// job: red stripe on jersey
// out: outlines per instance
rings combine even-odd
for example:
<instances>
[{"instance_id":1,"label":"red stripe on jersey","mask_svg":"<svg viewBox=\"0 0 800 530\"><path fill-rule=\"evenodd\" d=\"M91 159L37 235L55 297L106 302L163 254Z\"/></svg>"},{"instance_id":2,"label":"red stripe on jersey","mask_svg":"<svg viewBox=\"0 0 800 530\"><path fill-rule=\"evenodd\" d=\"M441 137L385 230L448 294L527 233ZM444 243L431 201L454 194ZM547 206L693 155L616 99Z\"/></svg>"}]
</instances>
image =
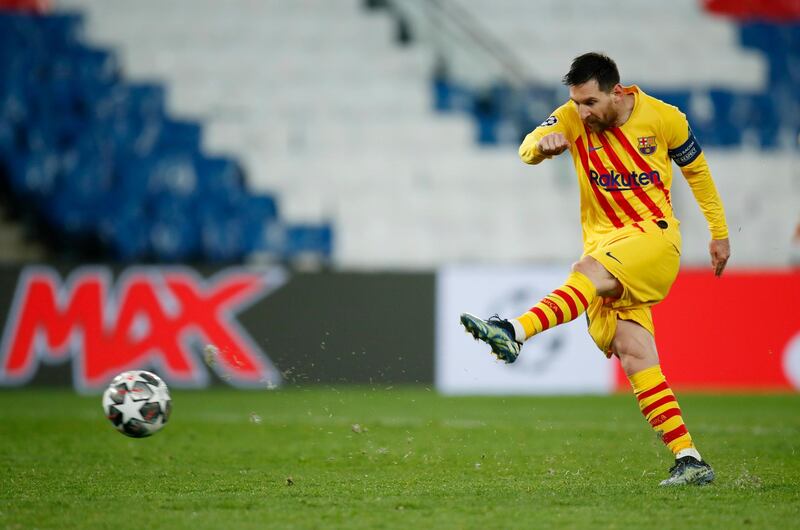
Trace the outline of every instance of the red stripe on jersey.
<instances>
[{"instance_id":1,"label":"red stripe on jersey","mask_svg":"<svg viewBox=\"0 0 800 530\"><path fill-rule=\"evenodd\" d=\"M560 324L564 322L564 316L563 312L556 302L545 297L542 301L555 315L556 319L556 325Z\"/></svg>"},{"instance_id":2,"label":"red stripe on jersey","mask_svg":"<svg viewBox=\"0 0 800 530\"><path fill-rule=\"evenodd\" d=\"M651 174L653 170L634 148L619 128L612 128L611 131L636 164L642 169ZM665 188L663 182L659 180L660 181L655 183L656 187L664 193L667 202L671 207L671 202L669 190Z\"/></svg>"},{"instance_id":3,"label":"red stripe on jersey","mask_svg":"<svg viewBox=\"0 0 800 530\"><path fill-rule=\"evenodd\" d=\"M580 301L583 306L584 311L585 310L587 309L589 304L587 300L581 292L573 287L569 285L566 286L573 291L576 295Z\"/></svg>"},{"instance_id":4,"label":"red stripe on jersey","mask_svg":"<svg viewBox=\"0 0 800 530\"><path fill-rule=\"evenodd\" d=\"M661 406L671 402L675 402L677 408L677 401L674 395L670 394L671 395L665 396L644 408L642 412L645 417L651 412Z\"/></svg>"},{"instance_id":5,"label":"red stripe on jersey","mask_svg":"<svg viewBox=\"0 0 800 530\"><path fill-rule=\"evenodd\" d=\"M642 221L641 217L631 205L624 196L620 190L606 189L611 195L615 201L630 218L634 221ZM585 128L589 152L589 157L596 170L604 174L608 174L610 173L604 165L595 151L594 152L590 133L587 126Z\"/></svg>"},{"instance_id":6,"label":"red stripe on jersey","mask_svg":"<svg viewBox=\"0 0 800 530\"><path fill-rule=\"evenodd\" d=\"M674 440L684 435L688 434L687 429L683 423L681 425L669 432L664 434L662 440L664 444L668 444Z\"/></svg>"},{"instance_id":7,"label":"red stripe on jersey","mask_svg":"<svg viewBox=\"0 0 800 530\"><path fill-rule=\"evenodd\" d=\"M666 381L665 381L652 388L637 395L637 400L641 401L641 400L651 396L669 388L669 387Z\"/></svg>"},{"instance_id":8,"label":"red stripe on jersey","mask_svg":"<svg viewBox=\"0 0 800 530\"><path fill-rule=\"evenodd\" d=\"M634 223L633 226L634 226L640 230L640 231L644 233L645 231L638 223Z\"/></svg>"},{"instance_id":9,"label":"red stripe on jersey","mask_svg":"<svg viewBox=\"0 0 800 530\"><path fill-rule=\"evenodd\" d=\"M644 189L639 186L635 186L631 181L631 188L634 193L645 205L655 217L660 218L665 217L662 211L653 201ZM621 174L629 173L627 169L613 149L605 134L599 134L598 137L605 150L616 170Z\"/></svg>"},{"instance_id":10,"label":"red stripe on jersey","mask_svg":"<svg viewBox=\"0 0 800 530\"><path fill-rule=\"evenodd\" d=\"M559 289L553 290L553 294L559 296L565 301L571 312L571 319L577 318L578 312L576 304L573 298L565 292Z\"/></svg>"},{"instance_id":11,"label":"red stripe on jersey","mask_svg":"<svg viewBox=\"0 0 800 530\"><path fill-rule=\"evenodd\" d=\"M579 152L580 158L586 177L589 181L590 187L594 193L595 197L609 219L616 228L620 228L624 226L603 194L599 190L596 185L591 179L587 153L581 137L578 137L576 141L576 146Z\"/></svg>"},{"instance_id":12,"label":"red stripe on jersey","mask_svg":"<svg viewBox=\"0 0 800 530\"><path fill-rule=\"evenodd\" d=\"M537 307L534 307L529 310L537 316L542 326L542 330L547 330L550 326L549 320L546 316L542 310Z\"/></svg>"}]
</instances>

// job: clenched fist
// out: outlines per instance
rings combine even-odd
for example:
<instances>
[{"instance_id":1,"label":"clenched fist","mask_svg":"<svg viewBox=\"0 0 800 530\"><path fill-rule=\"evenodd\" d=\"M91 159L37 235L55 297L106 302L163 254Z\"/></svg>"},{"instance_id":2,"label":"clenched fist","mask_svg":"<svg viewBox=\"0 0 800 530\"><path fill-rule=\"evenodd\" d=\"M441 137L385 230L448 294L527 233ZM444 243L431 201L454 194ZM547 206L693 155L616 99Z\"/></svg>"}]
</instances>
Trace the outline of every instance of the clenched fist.
<instances>
[{"instance_id":1,"label":"clenched fist","mask_svg":"<svg viewBox=\"0 0 800 530\"><path fill-rule=\"evenodd\" d=\"M569 142L562 133L555 132L544 136L539 142L537 146L538 149L541 154L547 156L554 156L560 154L569 148Z\"/></svg>"}]
</instances>

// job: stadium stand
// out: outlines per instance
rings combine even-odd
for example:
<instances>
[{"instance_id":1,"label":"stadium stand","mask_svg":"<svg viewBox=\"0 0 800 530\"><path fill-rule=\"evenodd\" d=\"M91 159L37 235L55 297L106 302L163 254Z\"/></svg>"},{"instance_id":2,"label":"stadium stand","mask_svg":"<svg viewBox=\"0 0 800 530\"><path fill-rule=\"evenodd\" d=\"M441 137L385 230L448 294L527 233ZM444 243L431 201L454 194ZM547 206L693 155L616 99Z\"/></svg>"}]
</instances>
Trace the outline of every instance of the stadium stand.
<instances>
[{"instance_id":1,"label":"stadium stand","mask_svg":"<svg viewBox=\"0 0 800 530\"><path fill-rule=\"evenodd\" d=\"M431 53L423 47L401 48L393 42L394 27L388 17L368 14L357 1L333 2L232 2L222 8L218 2L174 2L167 8L156 2L138 2L135 7L112 2L62 2L60 5L86 11L92 40L119 48L123 68L134 79L163 79L169 87L166 103L176 115L191 116L204 122L204 145L209 152L233 154L241 163L253 188L277 193L283 217L294 223L332 220L336 229L335 263L349 267L428 267L444 262L487 258L470 243L474 236L462 229L477 218L481 235L489 235L494 224L480 202L481 189L459 191L451 185L457 174L466 173L474 186L491 187L480 180L478 172L498 174L500 181L516 181L520 174L502 172L497 166L516 167L515 161L496 148L487 153L476 149L468 117L432 114L429 85ZM516 257L530 257L529 249L518 249ZM510 246L519 234L511 232L505 240ZM184 23L190 12L192 25Z\"/></svg>"},{"instance_id":2,"label":"stadium stand","mask_svg":"<svg viewBox=\"0 0 800 530\"><path fill-rule=\"evenodd\" d=\"M572 58L588 50L602 50L618 60L625 81L634 82L653 95L678 106L687 114L697 137L704 146L728 210L736 261L740 265L786 264L792 260L791 240L800 202L798 191L797 149L800 130L800 105L796 95L800 86L800 27L796 8L790 9L791 2L765 4L731 0L711 0L705 3L689 0L656 4L627 1L609 5L586 1L546 1L502 0L490 3L462 0L437 2L409 1L383 4L394 17L409 22L417 39L436 50L444 64L437 68L433 80L436 108L443 113L465 113L474 119L479 144L514 146L568 96L558 82ZM676 179L676 210L685 227L685 263L704 264L707 232L684 183ZM732 20L719 14L735 14L742 20Z\"/></svg>"},{"instance_id":3,"label":"stadium stand","mask_svg":"<svg viewBox=\"0 0 800 530\"><path fill-rule=\"evenodd\" d=\"M738 26L722 18L710 17L695 0L687 0L643 6L638 2L623 3L613 10L588 2L541 2L534 4L517 0L503 0L497 3L464 2L464 14L471 22L491 29L505 50L514 50L520 67L527 79L524 87L515 92L494 73L488 76L474 55L448 49L450 75L437 78L437 107L441 110L469 110L482 131L478 140L490 144L506 141L515 143L541 121L541 106L555 108L564 98L564 92L555 85L572 58L587 49L601 49L617 59L623 72L633 72L635 81L648 92L685 110L699 139L707 146L740 147L745 144L764 149L795 146L800 126L800 112L795 95L799 79L796 66L800 25L748 21ZM420 2L398 2L397 7L424 29L421 38L432 40L437 27L425 23L431 18ZM654 20L663 22L651 37L637 30L636 20ZM604 38L600 41L591 26L603 27ZM691 35L703 35L703 47L697 46ZM565 40L563 28L575 28ZM625 10L630 16L618 17L619 9ZM503 134L510 127L515 134Z\"/></svg>"},{"instance_id":4,"label":"stadium stand","mask_svg":"<svg viewBox=\"0 0 800 530\"><path fill-rule=\"evenodd\" d=\"M0 87L0 160L17 209L37 213L36 218L51 236L50 244L72 257L104 257L127 261L140 260L171 262L192 260L231 261L262 253L277 259L291 259L311 253L323 261L330 256L332 230L328 224L285 224L279 216L274 195L250 193L237 163L230 158L206 156L201 148L202 127L198 122L176 119L165 110L165 88L157 83L126 83L114 52L85 45L81 37L83 16L63 13L41 16L9 12L0 14L0 51L4 65Z\"/></svg>"},{"instance_id":5,"label":"stadium stand","mask_svg":"<svg viewBox=\"0 0 800 530\"><path fill-rule=\"evenodd\" d=\"M83 174L65 194L77 202L50 198L49 216L69 216L59 227L100 226L101 241L129 260L158 252L165 261L202 253L210 259L233 259L244 249L291 255L310 249L345 268L428 268L450 263L496 263L565 262L580 254L577 188L569 161L563 158L532 170L517 161L515 145L522 134L542 120L567 95L559 81L571 58L587 49L602 49L616 57L626 79L684 108L703 142L727 209L737 264L786 264L796 221L798 194L795 145L798 129L795 29L710 16L693 0L654 4L625 0L625 18L608 15L606 6L584 1L402 2L348 0L250 1L175 0L167 4L155 1L64 0L55 4L59 12L81 12L85 18L86 42L76 68L114 75L115 90L105 92L108 81L90 83L104 126L96 131L103 150L84 137L69 161ZM673 193L686 240L684 264L706 263L706 225L686 187L678 178ZM23 157L38 186L52 185L52 152L46 150ZM116 192L100 201L115 215L92 214L69 205L96 203L101 181ZM122 206L108 197L145 197L146 209ZM115 171L103 177L101 150ZM131 174L130 189L120 190L121 174ZM635 20L654 20L664 20L657 30ZM148 193L172 197L171 206ZM692 35L707 36L699 49Z\"/></svg>"}]
</instances>

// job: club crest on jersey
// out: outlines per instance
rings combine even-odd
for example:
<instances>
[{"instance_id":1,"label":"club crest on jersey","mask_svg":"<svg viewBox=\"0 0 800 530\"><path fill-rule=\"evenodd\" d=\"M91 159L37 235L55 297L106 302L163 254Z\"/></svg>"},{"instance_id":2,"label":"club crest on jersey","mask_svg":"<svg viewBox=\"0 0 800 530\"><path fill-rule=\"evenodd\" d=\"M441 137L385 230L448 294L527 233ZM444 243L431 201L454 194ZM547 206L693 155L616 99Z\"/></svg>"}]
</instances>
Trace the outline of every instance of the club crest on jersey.
<instances>
[{"instance_id":1,"label":"club crest on jersey","mask_svg":"<svg viewBox=\"0 0 800 530\"><path fill-rule=\"evenodd\" d=\"M641 154L646 155L650 155L655 152L657 148L656 141L656 136L649 136L645 137L638 137L638 149Z\"/></svg>"},{"instance_id":2,"label":"club crest on jersey","mask_svg":"<svg viewBox=\"0 0 800 530\"><path fill-rule=\"evenodd\" d=\"M551 126L556 124L558 120L557 117L551 115L544 121L539 125L542 127Z\"/></svg>"}]
</instances>

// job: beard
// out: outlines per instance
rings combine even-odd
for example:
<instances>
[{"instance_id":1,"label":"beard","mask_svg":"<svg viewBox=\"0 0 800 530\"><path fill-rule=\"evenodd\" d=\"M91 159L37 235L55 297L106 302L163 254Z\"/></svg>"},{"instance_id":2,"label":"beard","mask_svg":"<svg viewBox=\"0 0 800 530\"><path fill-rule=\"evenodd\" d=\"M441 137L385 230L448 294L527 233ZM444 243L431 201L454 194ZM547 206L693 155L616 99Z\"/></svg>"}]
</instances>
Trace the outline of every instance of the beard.
<instances>
[{"instance_id":1,"label":"beard","mask_svg":"<svg viewBox=\"0 0 800 530\"><path fill-rule=\"evenodd\" d=\"M588 116L584 122L593 132L602 132L615 126L619 114L613 110L615 109L609 109L602 117Z\"/></svg>"}]
</instances>

